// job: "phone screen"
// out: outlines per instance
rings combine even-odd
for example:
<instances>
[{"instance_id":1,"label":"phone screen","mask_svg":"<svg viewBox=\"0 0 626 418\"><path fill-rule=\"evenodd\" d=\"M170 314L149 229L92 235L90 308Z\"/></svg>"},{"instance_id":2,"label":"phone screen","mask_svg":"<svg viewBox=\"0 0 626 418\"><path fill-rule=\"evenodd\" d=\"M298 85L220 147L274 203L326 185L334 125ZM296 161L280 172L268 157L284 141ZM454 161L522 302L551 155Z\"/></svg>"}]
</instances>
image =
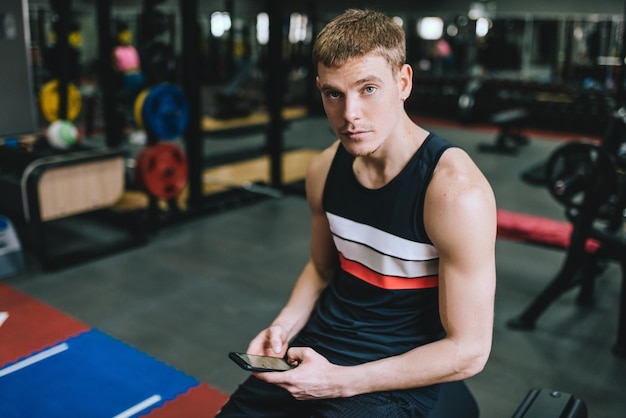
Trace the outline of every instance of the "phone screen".
<instances>
[{"instance_id":1,"label":"phone screen","mask_svg":"<svg viewBox=\"0 0 626 418\"><path fill-rule=\"evenodd\" d=\"M253 355L244 353L238 353L232 352L228 354L230 358L243 368L250 371L284 371L292 369L293 367L287 363L284 359L275 357Z\"/></svg>"}]
</instances>

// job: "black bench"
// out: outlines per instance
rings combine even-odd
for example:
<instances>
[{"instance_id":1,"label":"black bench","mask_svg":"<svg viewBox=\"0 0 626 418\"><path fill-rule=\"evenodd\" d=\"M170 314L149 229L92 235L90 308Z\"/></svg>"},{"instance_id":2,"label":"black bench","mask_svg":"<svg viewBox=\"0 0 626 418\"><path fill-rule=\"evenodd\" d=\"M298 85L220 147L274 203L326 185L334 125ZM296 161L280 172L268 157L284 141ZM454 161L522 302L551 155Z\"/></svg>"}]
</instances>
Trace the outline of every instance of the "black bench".
<instances>
[{"instance_id":1,"label":"black bench","mask_svg":"<svg viewBox=\"0 0 626 418\"><path fill-rule=\"evenodd\" d=\"M528 144L528 138L522 134L521 127L522 123L529 118L530 112L524 108L515 108L498 112L492 115L489 122L499 127L499 131L495 139L495 143L491 144L479 144L479 150L486 152L492 152L504 154L516 154L521 146Z\"/></svg>"}]
</instances>

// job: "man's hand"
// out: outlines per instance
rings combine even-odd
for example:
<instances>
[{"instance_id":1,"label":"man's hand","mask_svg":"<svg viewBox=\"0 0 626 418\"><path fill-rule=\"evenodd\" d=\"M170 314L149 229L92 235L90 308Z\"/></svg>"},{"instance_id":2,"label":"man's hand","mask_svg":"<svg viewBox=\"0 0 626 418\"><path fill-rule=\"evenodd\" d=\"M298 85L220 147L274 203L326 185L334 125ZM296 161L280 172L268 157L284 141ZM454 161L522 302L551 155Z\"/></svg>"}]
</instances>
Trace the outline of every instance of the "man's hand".
<instances>
[{"instance_id":1,"label":"man's hand","mask_svg":"<svg viewBox=\"0 0 626 418\"><path fill-rule=\"evenodd\" d=\"M281 325L272 325L259 333L250 343L247 350L247 353L261 355L277 357L284 357L288 347L287 338L287 332Z\"/></svg>"},{"instance_id":2,"label":"man's hand","mask_svg":"<svg viewBox=\"0 0 626 418\"><path fill-rule=\"evenodd\" d=\"M275 384L287 390L296 400L307 400L342 397L347 395L342 393L342 389L337 379L339 369L344 367L335 365L329 362L322 356L310 348L304 347L291 347L288 352L288 361L292 366L298 366L291 370L283 372L271 372L253 373L256 377L266 382Z\"/></svg>"}]
</instances>

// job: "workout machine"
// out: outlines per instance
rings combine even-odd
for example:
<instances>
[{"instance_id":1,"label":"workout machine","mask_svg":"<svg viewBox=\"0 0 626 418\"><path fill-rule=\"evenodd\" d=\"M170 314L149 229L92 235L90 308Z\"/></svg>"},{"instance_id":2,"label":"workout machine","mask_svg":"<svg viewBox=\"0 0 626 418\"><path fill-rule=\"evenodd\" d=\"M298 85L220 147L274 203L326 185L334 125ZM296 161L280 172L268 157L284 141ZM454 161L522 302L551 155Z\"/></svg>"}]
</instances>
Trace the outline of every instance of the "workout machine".
<instances>
[{"instance_id":1,"label":"workout machine","mask_svg":"<svg viewBox=\"0 0 626 418\"><path fill-rule=\"evenodd\" d=\"M561 82L548 82L490 77L476 77L464 75L454 76L421 76L414 80L413 93L407 101L407 110L426 116L432 116L455 120L464 124L497 124L501 129L502 134L506 128L512 134L508 145L519 146L512 140L519 134L515 130L520 127L574 132L589 135L601 135L616 106L616 100L607 92L594 90ZM496 136L495 145L499 145L500 138Z\"/></svg>"},{"instance_id":2,"label":"workout machine","mask_svg":"<svg viewBox=\"0 0 626 418\"><path fill-rule=\"evenodd\" d=\"M621 264L622 280L617 338L612 351L617 356L626 358L626 239L623 212L626 207L626 186L625 182L626 160L623 149L626 138L620 137L617 141L605 140L603 146L582 142L568 143L556 149L550 157L545 168L547 186L552 196L565 207L565 213L572 226L565 260L556 276L548 285L527 307L522 313L508 321L507 325L512 329L523 330L533 329L537 320L553 301L572 288L579 287L577 303L581 305L591 305L594 289L594 279L609 261ZM619 142L619 147L607 146Z\"/></svg>"}]
</instances>

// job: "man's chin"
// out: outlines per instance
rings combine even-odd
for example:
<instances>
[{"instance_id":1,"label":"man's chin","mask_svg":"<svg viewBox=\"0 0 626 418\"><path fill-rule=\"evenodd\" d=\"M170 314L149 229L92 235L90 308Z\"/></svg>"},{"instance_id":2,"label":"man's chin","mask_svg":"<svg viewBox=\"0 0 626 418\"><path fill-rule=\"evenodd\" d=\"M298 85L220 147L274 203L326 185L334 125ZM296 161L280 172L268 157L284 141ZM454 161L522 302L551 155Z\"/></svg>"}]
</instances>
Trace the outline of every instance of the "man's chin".
<instances>
[{"instance_id":1,"label":"man's chin","mask_svg":"<svg viewBox=\"0 0 626 418\"><path fill-rule=\"evenodd\" d=\"M355 157L363 157L372 155L376 151L377 147L372 146L372 144L364 143L357 143L350 141L342 141L342 143L347 152Z\"/></svg>"}]
</instances>

